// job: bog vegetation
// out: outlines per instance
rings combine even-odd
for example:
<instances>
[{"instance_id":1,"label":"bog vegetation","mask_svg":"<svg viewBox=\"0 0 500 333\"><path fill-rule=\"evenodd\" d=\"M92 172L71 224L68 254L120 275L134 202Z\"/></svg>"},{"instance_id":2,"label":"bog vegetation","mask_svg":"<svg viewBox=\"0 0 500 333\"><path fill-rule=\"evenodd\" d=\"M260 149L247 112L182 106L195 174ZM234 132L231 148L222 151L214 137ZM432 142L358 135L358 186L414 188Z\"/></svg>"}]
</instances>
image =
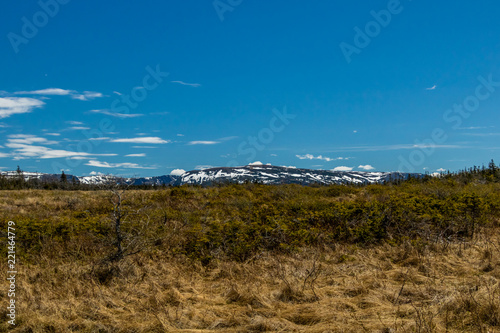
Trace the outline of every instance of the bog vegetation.
<instances>
[{"instance_id":1,"label":"bog vegetation","mask_svg":"<svg viewBox=\"0 0 500 333\"><path fill-rule=\"evenodd\" d=\"M0 331L39 332L156 332L197 331L244 332L249 331L368 332L491 332L500 330L500 171L492 161L487 168L473 168L455 174L411 179L403 182L362 186L322 186L235 184L206 187L180 186L149 189L118 187L124 193L117 202L116 190L88 188L65 180L50 185L26 182L20 177L16 179L0 178L2 244L0 251L5 259L7 221L15 221L17 228L17 256L20 266L19 323L15 328L1 323ZM2 271L7 271L4 259L0 265ZM121 228L116 228L118 215Z\"/></svg>"}]
</instances>

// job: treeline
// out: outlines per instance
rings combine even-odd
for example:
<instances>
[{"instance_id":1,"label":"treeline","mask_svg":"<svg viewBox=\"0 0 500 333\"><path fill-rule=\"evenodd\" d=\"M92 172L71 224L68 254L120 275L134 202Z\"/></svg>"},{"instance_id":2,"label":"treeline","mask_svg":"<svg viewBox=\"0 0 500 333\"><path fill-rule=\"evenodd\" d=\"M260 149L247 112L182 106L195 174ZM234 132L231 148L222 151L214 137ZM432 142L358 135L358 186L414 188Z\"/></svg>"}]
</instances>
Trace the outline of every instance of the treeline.
<instances>
[{"instance_id":1,"label":"treeline","mask_svg":"<svg viewBox=\"0 0 500 333\"><path fill-rule=\"evenodd\" d=\"M19 167L15 175L0 174L0 190L17 190L28 189L49 190L88 191L101 190L106 187L106 184L85 184L80 182L77 177L70 175L66 175L63 170L60 176L50 175L43 176L39 178L31 176L25 176L24 172ZM148 184L139 185L127 184L127 182L120 178L110 177L109 183L122 183L124 187L147 190L152 189L158 189L167 187L170 185L146 185Z\"/></svg>"}]
</instances>

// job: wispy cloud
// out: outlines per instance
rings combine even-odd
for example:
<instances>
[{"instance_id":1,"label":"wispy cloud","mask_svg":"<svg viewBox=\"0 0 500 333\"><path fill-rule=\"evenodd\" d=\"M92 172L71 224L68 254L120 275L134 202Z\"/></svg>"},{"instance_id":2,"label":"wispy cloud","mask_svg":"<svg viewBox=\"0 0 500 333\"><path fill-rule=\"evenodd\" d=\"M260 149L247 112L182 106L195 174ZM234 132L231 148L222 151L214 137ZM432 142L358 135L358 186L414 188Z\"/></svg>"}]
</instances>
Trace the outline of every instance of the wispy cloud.
<instances>
[{"instance_id":1,"label":"wispy cloud","mask_svg":"<svg viewBox=\"0 0 500 333\"><path fill-rule=\"evenodd\" d=\"M94 156L115 156L118 154L93 154L82 152L76 152L64 150L53 149L45 146L46 145L51 145L58 144L58 142L45 139L47 138L38 137L34 135L18 134L8 135L6 147L12 149L10 156L15 160L33 158L39 159L68 158L75 159L84 158L88 159Z\"/></svg>"},{"instance_id":2,"label":"wispy cloud","mask_svg":"<svg viewBox=\"0 0 500 333\"><path fill-rule=\"evenodd\" d=\"M52 96L69 96L74 99L85 101L91 100L96 98L105 97L101 92L88 91L78 92L79 91L57 88L48 88L46 89L37 90L29 91L19 91L12 93L15 95L29 95Z\"/></svg>"},{"instance_id":3,"label":"wispy cloud","mask_svg":"<svg viewBox=\"0 0 500 333\"><path fill-rule=\"evenodd\" d=\"M97 109L95 110L90 110L90 112L95 113L103 114L106 115L119 118L133 118L143 116L143 114L129 114L113 112L107 109Z\"/></svg>"},{"instance_id":4,"label":"wispy cloud","mask_svg":"<svg viewBox=\"0 0 500 333\"><path fill-rule=\"evenodd\" d=\"M321 155L315 156L311 154L307 154L303 155L296 155L296 157L302 160L308 159L309 160L323 160L328 162L332 161L341 160L347 160L350 158L339 157L335 158L325 157Z\"/></svg>"},{"instance_id":5,"label":"wispy cloud","mask_svg":"<svg viewBox=\"0 0 500 333\"><path fill-rule=\"evenodd\" d=\"M83 152L77 152L62 150L57 150L42 146L35 146L27 144L8 143L5 145L9 148L13 149L12 155L15 160L31 158L41 159L68 158L77 159L80 157L105 156L116 156L116 154L91 154Z\"/></svg>"},{"instance_id":6,"label":"wispy cloud","mask_svg":"<svg viewBox=\"0 0 500 333\"><path fill-rule=\"evenodd\" d=\"M435 85L433 86L425 89L428 90L435 90L437 87L437 85Z\"/></svg>"},{"instance_id":7,"label":"wispy cloud","mask_svg":"<svg viewBox=\"0 0 500 333\"><path fill-rule=\"evenodd\" d=\"M83 101L87 101L92 100L96 98L100 98L103 97L103 94L98 92L89 91L85 91L81 93L72 94L71 97L71 98Z\"/></svg>"},{"instance_id":8,"label":"wispy cloud","mask_svg":"<svg viewBox=\"0 0 500 333\"><path fill-rule=\"evenodd\" d=\"M221 142L217 141L191 141L187 144L190 145L211 145L218 144Z\"/></svg>"},{"instance_id":9,"label":"wispy cloud","mask_svg":"<svg viewBox=\"0 0 500 333\"><path fill-rule=\"evenodd\" d=\"M46 104L40 100L32 98L5 97L0 99L0 119L9 117L15 114L19 114L30 113L35 109L41 107Z\"/></svg>"},{"instance_id":10,"label":"wispy cloud","mask_svg":"<svg viewBox=\"0 0 500 333\"><path fill-rule=\"evenodd\" d=\"M194 83L188 83L181 81L171 81L172 83L176 83L187 86L196 87L200 87L201 85L202 84Z\"/></svg>"},{"instance_id":11,"label":"wispy cloud","mask_svg":"<svg viewBox=\"0 0 500 333\"><path fill-rule=\"evenodd\" d=\"M13 134L15 135L9 135L8 137L8 141L9 143L20 144L27 144L29 145L34 143L41 144L45 144L49 145L58 144L58 142L54 141L50 141L45 138L34 136L36 135L17 134Z\"/></svg>"},{"instance_id":12,"label":"wispy cloud","mask_svg":"<svg viewBox=\"0 0 500 333\"><path fill-rule=\"evenodd\" d=\"M158 137L139 137L135 138L129 138L113 139L108 142L121 143L136 143L155 144L166 144L172 142L169 140L164 140Z\"/></svg>"},{"instance_id":13,"label":"wispy cloud","mask_svg":"<svg viewBox=\"0 0 500 333\"><path fill-rule=\"evenodd\" d=\"M100 141L112 139L109 137L96 137L94 138L90 138L87 140L92 141Z\"/></svg>"},{"instance_id":14,"label":"wispy cloud","mask_svg":"<svg viewBox=\"0 0 500 333\"><path fill-rule=\"evenodd\" d=\"M65 130L90 130L90 127L80 126L72 126L74 127L70 127Z\"/></svg>"},{"instance_id":15,"label":"wispy cloud","mask_svg":"<svg viewBox=\"0 0 500 333\"><path fill-rule=\"evenodd\" d=\"M48 88L46 89L30 91L19 91L14 93L14 94L19 95L46 95L44 96L52 95L63 96L67 95L71 95L78 92L73 90L69 90L57 88Z\"/></svg>"},{"instance_id":16,"label":"wispy cloud","mask_svg":"<svg viewBox=\"0 0 500 333\"><path fill-rule=\"evenodd\" d=\"M124 155L127 157L144 157L147 155L144 153L140 153L138 154L132 154Z\"/></svg>"},{"instance_id":17,"label":"wispy cloud","mask_svg":"<svg viewBox=\"0 0 500 333\"><path fill-rule=\"evenodd\" d=\"M467 148L466 146L458 145L447 145L425 144L397 144L395 145L373 146L363 146L345 147L330 149L329 152L352 151L384 151L397 150L418 149L429 149L427 148L436 149L458 149Z\"/></svg>"},{"instance_id":18,"label":"wispy cloud","mask_svg":"<svg viewBox=\"0 0 500 333\"><path fill-rule=\"evenodd\" d=\"M469 127L459 127L456 129L461 130L474 130L483 129L492 128L495 126L473 126Z\"/></svg>"},{"instance_id":19,"label":"wispy cloud","mask_svg":"<svg viewBox=\"0 0 500 333\"><path fill-rule=\"evenodd\" d=\"M214 167L211 165L197 165L195 168L195 170L201 170L210 169Z\"/></svg>"},{"instance_id":20,"label":"wispy cloud","mask_svg":"<svg viewBox=\"0 0 500 333\"><path fill-rule=\"evenodd\" d=\"M107 168L116 168L137 169L156 169L156 167L152 167L142 166L135 163L123 162L125 163L113 163L103 162L95 160L89 160L85 165L96 167Z\"/></svg>"},{"instance_id":21,"label":"wispy cloud","mask_svg":"<svg viewBox=\"0 0 500 333\"><path fill-rule=\"evenodd\" d=\"M85 123L78 121L66 121L67 124L74 125L82 125Z\"/></svg>"}]
</instances>

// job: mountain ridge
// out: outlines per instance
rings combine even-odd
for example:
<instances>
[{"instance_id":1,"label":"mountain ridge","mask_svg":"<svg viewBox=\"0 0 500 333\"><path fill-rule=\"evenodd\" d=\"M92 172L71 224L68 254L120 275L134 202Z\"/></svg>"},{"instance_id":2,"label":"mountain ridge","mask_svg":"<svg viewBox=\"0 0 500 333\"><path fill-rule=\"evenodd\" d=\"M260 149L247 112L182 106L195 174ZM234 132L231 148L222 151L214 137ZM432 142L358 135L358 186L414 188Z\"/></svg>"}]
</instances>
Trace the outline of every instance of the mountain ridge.
<instances>
[{"instance_id":1,"label":"mountain ridge","mask_svg":"<svg viewBox=\"0 0 500 333\"><path fill-rule=\"evenodd\" d=\"M258 164L237 167L217 167L200 170L192 170L179 175L167 175L148 177L121 177L110 175L98 175L82 176L66 175L68 180L84 184L102 184L111 180L114 181L130 183L134 185L170 185L175 186L187 184L196 185L208 185L222 183L234 183L257 182L265 184L300 184L304 185L321 184L325 185L342 184L373 184L396 180L402 180L412 177L422 177L422 174L414 173L388 172L347 171L320 170ZM25 180L36 179L43 181L52 181L60 179L60 175L29 172L22 173ZM20 176L15 170L0 173L7 177Z\"/></svg>"}]
</instances>

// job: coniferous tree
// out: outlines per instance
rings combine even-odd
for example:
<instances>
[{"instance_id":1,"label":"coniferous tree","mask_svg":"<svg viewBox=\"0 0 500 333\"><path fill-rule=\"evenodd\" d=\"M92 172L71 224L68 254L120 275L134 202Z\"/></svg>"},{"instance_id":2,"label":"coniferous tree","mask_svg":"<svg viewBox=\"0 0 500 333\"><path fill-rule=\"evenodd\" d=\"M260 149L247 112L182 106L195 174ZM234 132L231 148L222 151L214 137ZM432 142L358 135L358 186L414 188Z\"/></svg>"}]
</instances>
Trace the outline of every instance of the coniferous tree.
<instances>
[{"instance_id":1,"label":"coniferous tree","mask_svg":"<svg viewBox=\"0 0 500 333\"><path fill-rule=\"evenodd\" d=\"M63 169L60 177L60 180L62 183L66 183L67 181L67 177L64 172L64 171Z\"/></svg>"}]
</instances>

